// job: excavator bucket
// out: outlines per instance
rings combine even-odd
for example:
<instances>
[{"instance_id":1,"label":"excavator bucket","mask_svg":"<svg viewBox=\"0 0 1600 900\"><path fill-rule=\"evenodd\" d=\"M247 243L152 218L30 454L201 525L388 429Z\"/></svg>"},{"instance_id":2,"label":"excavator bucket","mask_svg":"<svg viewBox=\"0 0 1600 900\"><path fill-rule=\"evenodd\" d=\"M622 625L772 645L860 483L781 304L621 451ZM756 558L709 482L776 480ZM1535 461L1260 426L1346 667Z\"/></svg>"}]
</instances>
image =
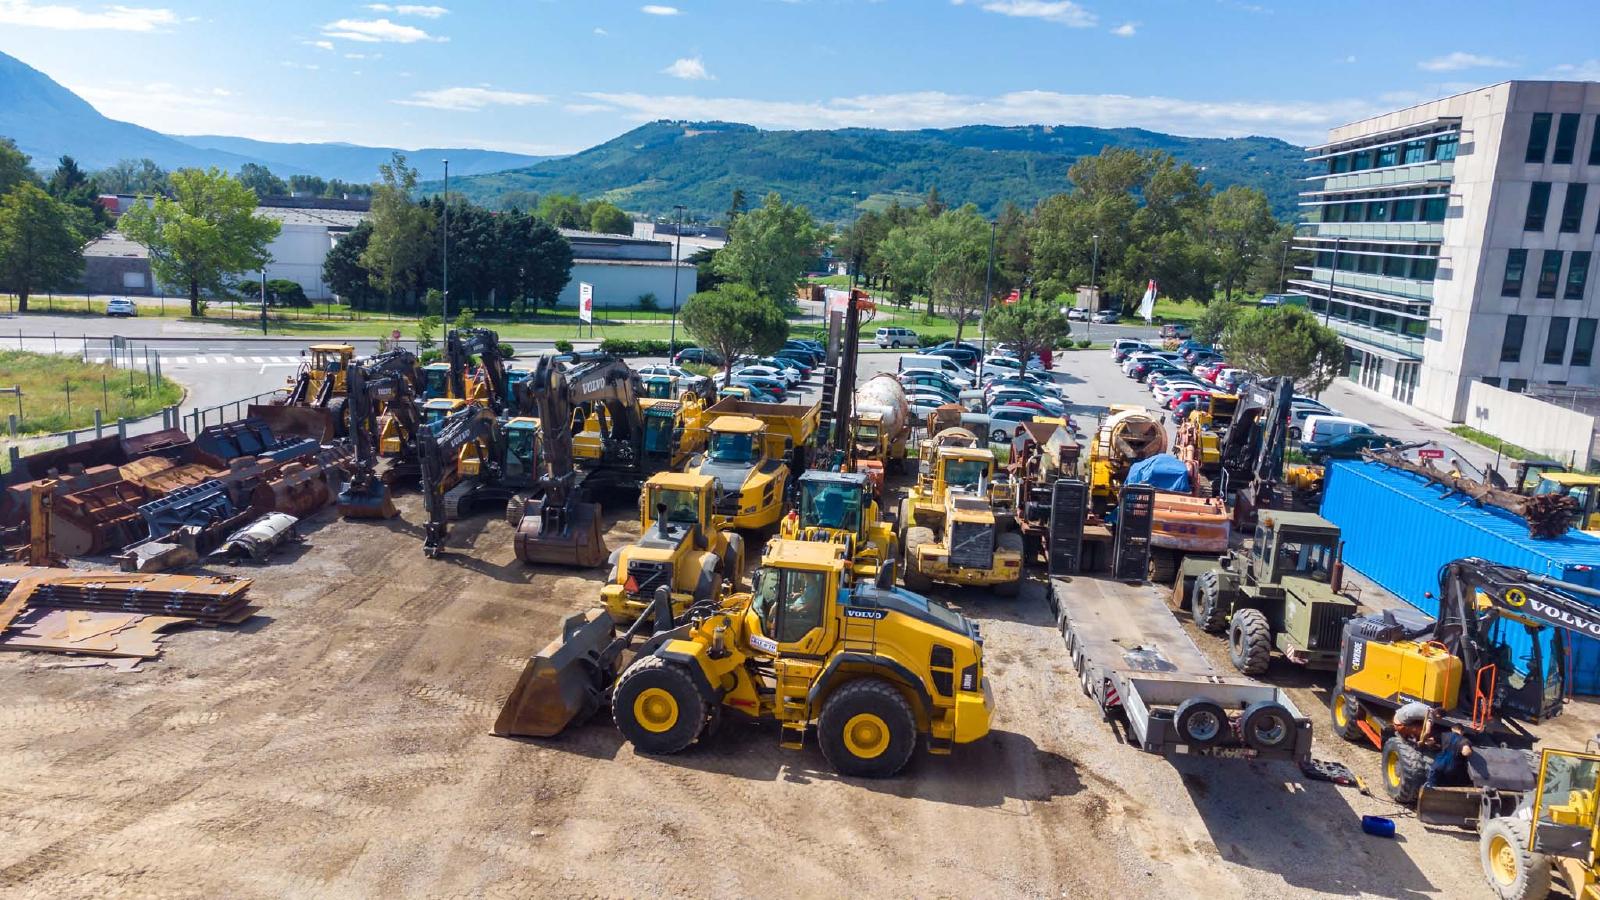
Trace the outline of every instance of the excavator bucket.
<instances>
[{"instance_id":1,"label":"excavator bucket","mask_svg":"<svg viewBox=\"0 0 1600 900\"><path fill-rule=\"evenodd\" d=\"M265 422L273 435L280 438L292 435L308 437L323 443L331 442L335 433L336 420L333 411L325 408L268 404L252 404L247 409L247 418L255 418Z\"/></svg>"},{"instance_id":2,"label":"excavator bucket","mask_svg":"<svg viewBox=\"0 0 1600 900\"><path fill-rule=\"evenodd\" d=\"M392 518L398 515L389 487L380 478L370 478L364 488L360 488L353 482L345 487L337 496L338 513L345 518Z\"/></svg>"},{"instance_id":3,"label":"excavator bucket","mask_svg":"<svg viewBox=\"0 0 1600 900\"><path fill-rule=\"evenodd\" d=\"M1424 824L1462 828L1470 826L1479 816L1484 792L1474 787L1450 787L1430 788L1424 787L1419 795L1417 810L1418 820Z\"/></svg>"},{"instance_id":4,"label":"excavator bucket","mask_svg":"<svg viewBox=\"0 0 1600 900\"><path fill-rule=\"evenodd\" d=\"M608 558L609 552L603 538L599 503L572 503L562 514L546 516L539 500L531 503L516 532L515 545L519 557L527 563L566 565L589 568L601 566Z\"/></svg>"},{"instance_id":5,"label":"excavator bucket","mask_svg":"<svg viewBox=\"0 0 1600 900\"><path fill-rule=\"evenodd\" d=\"M608 663L606 650L613 641L614 622L610 614L601 608L569 616L563 623L562 634L529 660L494 724L492 733L502 736L550 737L559 734L570 724L583 719L598 709L614 675L614 660Z\"/></svg>"}]
</instances>

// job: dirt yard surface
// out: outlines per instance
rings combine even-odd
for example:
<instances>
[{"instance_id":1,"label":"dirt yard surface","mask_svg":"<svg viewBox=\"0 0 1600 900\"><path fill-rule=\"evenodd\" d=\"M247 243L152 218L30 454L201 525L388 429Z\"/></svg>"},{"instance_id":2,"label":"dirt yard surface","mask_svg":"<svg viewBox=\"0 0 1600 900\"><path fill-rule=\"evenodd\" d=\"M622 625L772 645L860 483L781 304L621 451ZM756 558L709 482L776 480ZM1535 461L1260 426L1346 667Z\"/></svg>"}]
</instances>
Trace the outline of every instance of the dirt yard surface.
<instances>
[{"instance_id":1,"label":"dirt yard surface","mask_svg":"<svg viewBox=\"0 0 1600 900\"><path fill-rule=\"evenodd\" d=\"M997 705L993 734L946 757L917 756L903 776L878 783L835 777L813 744L798 752L780 750L776 729L726 724L719 735L674 758L639 757L602 717L553 741L493 738L489 725L529 655L555 634L562 616L591 605L602 573L530 568L513 559L509 527L486 517L456 525L447 559L424 559L414 496L394 523L318 521L303 547L268 567L247 569L263 613L244 628L182 631L167 642L165 656L133 673L51 667L59 658L27 654L0 656L0 894L10 897L630 896L648 894L711 896L1483 896L1472 838L1402 821L1398 841L1363 836L1360 813L1396 814L1388 803L1304 778L1289 765L1159 759L1121 745L1079 688L1037 582L1019 600L943 595L982 623ZM1318 750L1374 774L1376 754L1322 738ZM637 534L625 509L607 537L613 547ZM1321 688L1295 693L1322 725ZM1220 642L1205 636L1198 643L1214 656Z\"/></svg>"}]
</instances>

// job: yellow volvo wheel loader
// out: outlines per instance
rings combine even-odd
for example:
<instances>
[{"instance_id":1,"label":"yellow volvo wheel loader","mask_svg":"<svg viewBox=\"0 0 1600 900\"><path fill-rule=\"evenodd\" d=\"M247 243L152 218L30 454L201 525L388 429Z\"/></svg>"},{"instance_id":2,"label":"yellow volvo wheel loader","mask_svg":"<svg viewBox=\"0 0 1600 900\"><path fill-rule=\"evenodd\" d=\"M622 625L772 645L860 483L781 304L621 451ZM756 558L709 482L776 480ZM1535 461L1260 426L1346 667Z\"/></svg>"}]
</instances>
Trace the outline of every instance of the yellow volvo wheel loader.
<instances>
[{"instance_id":1,"label":"yellow volvo wheel loader","mask_svg":"<svg viewBox=\"0 0 1600 900\"><path fill-rule=\"evenodd\" d=\"M646 481L640 500L641 536L636 542L611 552L609 581L601 590L603 604L616 622L628 625L646 611L656 590L664 585L670 588L673 616L682 616L691 603L721 599L725 581L737 586L743 567L743 537L713 525L713 507L722 490L715 478L676 472L655 474Z\"/></svg>"}]
</instances>

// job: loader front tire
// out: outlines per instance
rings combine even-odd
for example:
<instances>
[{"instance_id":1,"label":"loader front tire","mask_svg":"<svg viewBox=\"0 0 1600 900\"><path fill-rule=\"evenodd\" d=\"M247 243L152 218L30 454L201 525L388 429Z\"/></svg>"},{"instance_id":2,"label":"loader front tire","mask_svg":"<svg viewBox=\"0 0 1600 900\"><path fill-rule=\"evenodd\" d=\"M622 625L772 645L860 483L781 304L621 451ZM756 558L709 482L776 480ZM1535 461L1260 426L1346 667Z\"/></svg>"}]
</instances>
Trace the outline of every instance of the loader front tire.
<instances>
[{"instance_id":1,"label":"loader front tire","mask_svg":"<svg viewBox=\"0 0 1600 900\"><path fill-rule=\"evenodd\" d=\"M932 580L924 575L918 566L919 552L922 545L934 542L935 538L932 529L915 525L905 532L904 562L902 577L906 589L917 592L924 592L932 587Z\"/></svg>"},{"instance_id":2,"label":"loader front tire","mask_svg":"<svg viewBox=\"0 0 1600 900\"><path fill-rule=\"evenodd\" d=\"M1485 878L1494 895L1501 900L1541 900L1549 894L1551 886L1551 859L1544 854L1531 851L1529 844L1529 826L1527 822L1511 818L1497 818L1489 821L1483 828L1480 837L1480 859Z\"/></svg>"},{"instance_id":3,"label":"loader front tire","mask_svg":"<svg viewBox=\"0 0 1600 900\"><path fill-rule=\"evenodd\" d=\"M903 768L914 750L917 737L915 717L909 704L896 688L884 681L871 677L854 680L837 689L827 700L819 720L819 742L824 756L840 775L877 778L893 776Z\"/></svg>"},{"instance_id":4,"label":"loader front tire","mask_svg":"<svg viewBox=\"0 0 1600 900\"><path fill-rule=\"evenodd\" d=\"M613 693L612 705L614 722L621 733L641 753L661 755L676 753L686 748L698 738L707 720L707 701L701 695L689 673L680 665L658 657L651 656L638 659L620 677Z\"/></svg>"}]
</instances>

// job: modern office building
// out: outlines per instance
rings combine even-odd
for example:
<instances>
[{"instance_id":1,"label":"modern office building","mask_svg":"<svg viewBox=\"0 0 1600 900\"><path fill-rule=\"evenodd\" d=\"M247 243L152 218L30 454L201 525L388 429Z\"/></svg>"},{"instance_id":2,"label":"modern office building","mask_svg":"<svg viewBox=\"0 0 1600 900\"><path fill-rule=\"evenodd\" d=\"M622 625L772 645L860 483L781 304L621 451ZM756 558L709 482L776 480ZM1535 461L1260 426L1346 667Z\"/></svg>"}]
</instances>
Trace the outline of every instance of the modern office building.
<instances>
[{"instance_id":1,"label":"modern office building","mask_svg":"<svg viewBox=\"0 0 1600 900\"><path fill-rule=\"evenodd\" d=\"M1533 385L1600 385L1594 358L1600 295L1591 283L1600 214L1600 82L1509 81L1332 129L1327 143L1308 149L1316 172L1302 196L1306 215L1294 245L1314 253L1312 265L1299 267L1289 287L1347 340L1351 381L1452 421L1465 421L1469 383L1477 380L1519 392Z\"/></svg>"}]
</instances>

